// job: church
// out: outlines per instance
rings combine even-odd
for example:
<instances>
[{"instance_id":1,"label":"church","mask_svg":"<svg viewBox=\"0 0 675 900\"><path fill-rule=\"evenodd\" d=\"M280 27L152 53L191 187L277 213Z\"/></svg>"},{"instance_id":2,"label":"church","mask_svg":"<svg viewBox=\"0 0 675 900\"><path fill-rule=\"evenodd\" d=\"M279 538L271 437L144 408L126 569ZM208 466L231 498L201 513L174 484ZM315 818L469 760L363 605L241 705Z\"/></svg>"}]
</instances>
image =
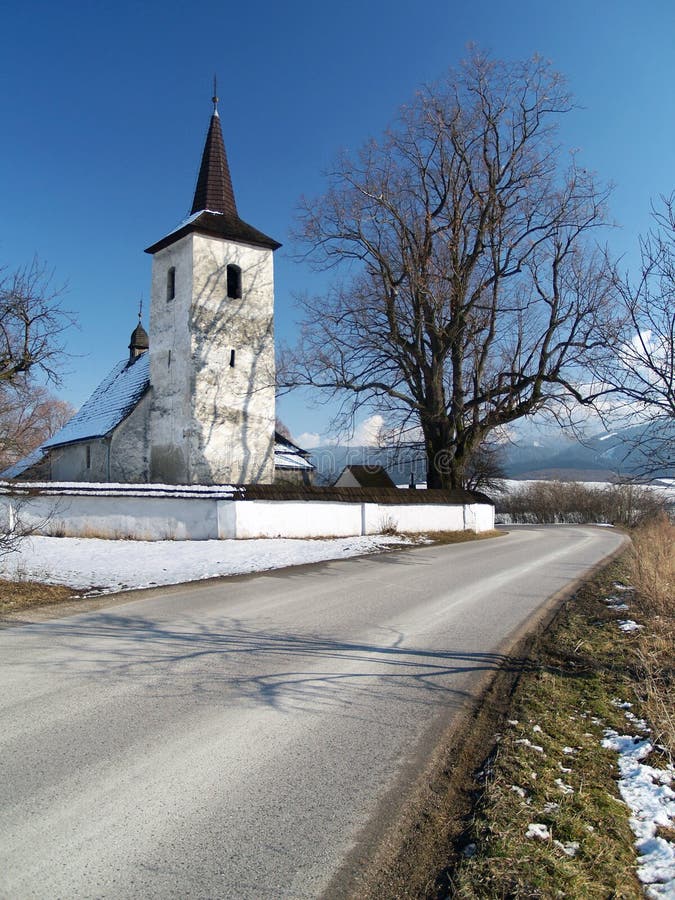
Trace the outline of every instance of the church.
<instances>
[{"instance_id":1,"label":"church","mask_svg":"<svg viewBox=\"0 0 675 900\"><path fill-rule=\"evenodd\" d=\"M306 452L275 432L274 279L273 252L282 245L239 218L218 114L218 99L215 95L190 216L145 251L152 256L152 273L149 336L139 321L131 336L128 356L119 362L70 421L40 448L43 455L34 475L54 481L183 484L268 484L278 482L310 483L313 469ZM12 473L26 478L30 471Z\"/></svg>"}]
</instances>

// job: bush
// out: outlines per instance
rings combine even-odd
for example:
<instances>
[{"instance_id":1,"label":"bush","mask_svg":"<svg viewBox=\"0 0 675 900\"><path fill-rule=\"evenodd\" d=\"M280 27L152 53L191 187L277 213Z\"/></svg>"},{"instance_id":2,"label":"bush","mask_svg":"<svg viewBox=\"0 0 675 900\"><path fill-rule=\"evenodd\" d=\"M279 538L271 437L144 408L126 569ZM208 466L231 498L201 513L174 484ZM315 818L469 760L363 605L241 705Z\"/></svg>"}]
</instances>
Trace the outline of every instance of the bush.
<instances>
[{"instance_id":1,"label":"bush","mask_svg":"<svg viewBox=\"0 0 675 900\"><path fill-rule=\"evenodd\" d=\"M633 484L622 484L602 486L587 485L579 482L541 481L526 484L512 492L502 496L497 500L496 511L500 521L527 524L541 524L564 523L572 524L605 523L634 527L664 515L666 506L665 499L657 492L649 487Z\"/></svg>"}]
</instances>

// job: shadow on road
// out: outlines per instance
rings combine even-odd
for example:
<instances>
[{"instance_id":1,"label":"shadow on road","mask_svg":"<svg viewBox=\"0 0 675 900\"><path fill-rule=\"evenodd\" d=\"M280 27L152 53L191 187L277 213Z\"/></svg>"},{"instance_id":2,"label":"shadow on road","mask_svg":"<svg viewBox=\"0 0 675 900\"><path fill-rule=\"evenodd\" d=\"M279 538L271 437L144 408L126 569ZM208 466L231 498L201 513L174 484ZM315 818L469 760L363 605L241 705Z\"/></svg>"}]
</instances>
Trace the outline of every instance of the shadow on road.
<instances>
[{"instance_id":1,"label":"shadow on road","mask_svg":"<svg viewBox=\"0 0 675 900\"><path fill-rule=\"evenodd\" d=\"M56 677L83 679L111 686L123 683L128 687L150 689L156 698L189 697L195 702L254 705L263 704L281 711L295 709L318 712L327 705L348 708L350 715L357 715L362 693L386 703L404 702L445 705L462 702L466 694L456 676L506 669L520 672L526 661L493 652L469 652L458 649L429 650L407 645L405 635L394 629L378 627L379 641L360 642L311 633L252 629L240 620L232 618L209 619L208 624L182 619L179 625L168 626L143 616L107 613L84 618L53 621L39 630L49 635L50 653L31 658L30 666L51 669ZM14 665L29 664L17 654Z\"/></svg>"}]
</instances>

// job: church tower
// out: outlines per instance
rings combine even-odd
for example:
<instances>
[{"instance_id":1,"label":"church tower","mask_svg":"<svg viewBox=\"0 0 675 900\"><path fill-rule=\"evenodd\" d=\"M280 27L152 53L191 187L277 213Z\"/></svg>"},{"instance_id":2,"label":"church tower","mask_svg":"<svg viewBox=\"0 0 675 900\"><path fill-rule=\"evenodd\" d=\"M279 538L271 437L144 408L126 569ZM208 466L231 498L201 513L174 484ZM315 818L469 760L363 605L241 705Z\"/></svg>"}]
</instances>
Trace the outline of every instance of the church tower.
<instances>
[{"instance_id":1,"label":"church tower","mask_svg":"<svg viewBox=\"0 0 675 900\"><path fill-rule=\"evenodd\" d=\"M272 483L274 472L275 378L273 318L273 253L281 244L239 219L223 140L216 96L214 108L203 152L191 215L177 228L145 251L153 255L149 341L151 400L149 427L150 481L177 484Z\"/></svg>"}]
</instances>

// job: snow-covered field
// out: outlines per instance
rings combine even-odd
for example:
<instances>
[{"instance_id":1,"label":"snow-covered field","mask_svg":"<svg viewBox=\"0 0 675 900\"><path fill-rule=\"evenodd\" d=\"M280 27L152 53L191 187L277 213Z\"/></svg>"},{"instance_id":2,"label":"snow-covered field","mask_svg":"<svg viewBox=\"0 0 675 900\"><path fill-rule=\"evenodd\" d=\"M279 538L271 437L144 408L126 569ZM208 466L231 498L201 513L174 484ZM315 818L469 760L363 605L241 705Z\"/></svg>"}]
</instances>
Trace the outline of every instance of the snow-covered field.
<instances>
[{"instance_id":1,"label":"snow-covered field","mask_svg":"<svg viewBox=\"0 0 675 900\"><path fill-rule=\"evenodd\" d=\"M11 579L20 578L54 584L64 584L80 590L104 593L178 583L228 575L242 574L372 553L406 543L405 538L372 536L317 540L265 539L258 540L160 541L152 542L33 536L25 540L19 550L0 560L0 578Z\"/></svg>"}]
</instances>

